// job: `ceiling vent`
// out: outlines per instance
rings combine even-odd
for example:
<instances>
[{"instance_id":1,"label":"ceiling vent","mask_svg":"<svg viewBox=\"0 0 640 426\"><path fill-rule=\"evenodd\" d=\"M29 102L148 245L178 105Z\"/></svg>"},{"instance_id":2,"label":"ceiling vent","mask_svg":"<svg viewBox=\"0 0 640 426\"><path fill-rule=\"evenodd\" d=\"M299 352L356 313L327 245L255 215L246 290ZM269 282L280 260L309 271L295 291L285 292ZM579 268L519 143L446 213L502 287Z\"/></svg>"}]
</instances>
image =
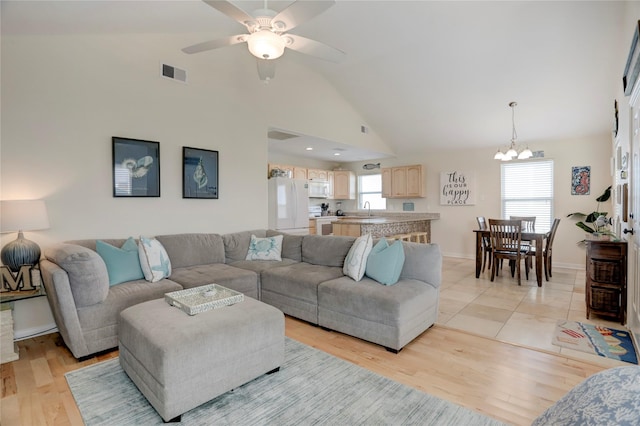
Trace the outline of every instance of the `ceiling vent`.
<instances>
[{"instance_id":1,"label":"ceiling vent","mask_svg":"<svg viewBox=\"0 0 640 426\"><path fill-rule=\"evenodd\" d=\"M187 81L187 74L186 70L183 70L173 66L167 64L161 63L161 76L172 80L181 82L186 83Z\"/></svg>"},{"instance_id":2,"label":"ceiling vent","mask_svg":"<svg viewBox=\"0 0 640 426\"><path fill-rule=\"evenodd\" d=\"M279 140L281 141L299 137L299 135L296 135L276 130L270 130L268 133L268 138L270 139Z\"/></svg>"}]
</instances>

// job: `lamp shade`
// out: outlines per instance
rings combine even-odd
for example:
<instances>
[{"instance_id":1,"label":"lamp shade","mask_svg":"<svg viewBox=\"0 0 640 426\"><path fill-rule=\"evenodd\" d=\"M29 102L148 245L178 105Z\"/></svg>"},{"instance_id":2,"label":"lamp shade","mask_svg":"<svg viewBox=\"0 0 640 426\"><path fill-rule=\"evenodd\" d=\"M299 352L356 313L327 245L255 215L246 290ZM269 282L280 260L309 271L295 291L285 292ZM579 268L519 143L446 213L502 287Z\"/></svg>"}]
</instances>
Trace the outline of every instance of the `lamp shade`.
<instances>
[{"instance_id":1,"label":"lamp shade","mask_svg":"<svg viewBox=\"0 0 640 426\"><path fill-rule=\"evenodd\" d=\"M0 201L0 233L5 233L23 231L41 230L49 228L49 222L45 202L42 200L9 200L5 201Z\"/></svg>"},{"instance_id":2,"label":"lamp shade","mask_svg":"<svg viewBox=\"0 0 640 426\"><path fill-rule=\"evenodd\" d=\"M279 57L284 53L285 43L281 36L269 30L261 30L250 35L247 41L250 52L255 56L261 59L275 59Z\"/></svg>"}]
</instances>

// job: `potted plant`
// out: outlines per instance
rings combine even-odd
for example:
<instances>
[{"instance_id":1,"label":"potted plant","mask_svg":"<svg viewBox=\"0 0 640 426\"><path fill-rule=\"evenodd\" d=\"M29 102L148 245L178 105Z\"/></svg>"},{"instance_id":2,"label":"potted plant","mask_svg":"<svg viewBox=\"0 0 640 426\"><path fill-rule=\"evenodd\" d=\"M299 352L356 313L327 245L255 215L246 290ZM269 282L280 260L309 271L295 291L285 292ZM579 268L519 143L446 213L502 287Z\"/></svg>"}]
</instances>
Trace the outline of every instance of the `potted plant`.
<instances>
[{"instance_id":1,"label":"potted plant","mask_svg":"<svg viewBox=\"0 0 640 426\"><path fill-rule=\"evenodd\" d=\"M611 219L607 217L608 212L600 211L600 203L607 202L611 196L611 186L609 186L600 196L596 198L597 204L596 210L588 214L577 212L568 214L567 217L577 217L582 219L575 224L577 226L592 236L598 238L603 238L616 237L614 233L609 229L609 225L611 225Z\"/></svg>"}]
</instances>

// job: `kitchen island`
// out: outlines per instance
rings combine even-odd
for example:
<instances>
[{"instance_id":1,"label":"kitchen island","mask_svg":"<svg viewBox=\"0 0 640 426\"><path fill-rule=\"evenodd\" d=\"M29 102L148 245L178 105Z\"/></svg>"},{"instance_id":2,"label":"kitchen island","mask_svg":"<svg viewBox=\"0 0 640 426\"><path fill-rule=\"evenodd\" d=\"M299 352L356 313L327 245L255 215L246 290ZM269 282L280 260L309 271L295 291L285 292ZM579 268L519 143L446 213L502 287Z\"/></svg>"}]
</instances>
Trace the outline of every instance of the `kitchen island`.
<instances>
[{"instance_id":1,"label":"kitchen island","mask_svg":"<svg viewBox=\"0 0 640 426\"><path fill-rule=\"evenodd\" d=\"M332 222L333 228L333 235L355 236L356 237L370 233L374 237L390 236L400 234L406 234L414 232L427 232L427 242L430 242L430 221L439 219L439 213L411 213L407 214L397 213L382 216L347 216Z\"/></svg>"}]
</instances>

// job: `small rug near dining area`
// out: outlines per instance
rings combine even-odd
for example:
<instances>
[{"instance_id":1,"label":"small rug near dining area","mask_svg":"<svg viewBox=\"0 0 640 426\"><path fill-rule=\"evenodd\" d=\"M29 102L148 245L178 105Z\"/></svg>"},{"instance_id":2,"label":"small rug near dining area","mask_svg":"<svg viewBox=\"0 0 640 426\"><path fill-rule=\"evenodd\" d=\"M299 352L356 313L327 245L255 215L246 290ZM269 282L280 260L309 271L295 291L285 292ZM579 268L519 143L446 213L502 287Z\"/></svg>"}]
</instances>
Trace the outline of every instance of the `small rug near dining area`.
<instances>
[{"instance_id":1,"label":"small rug near dining area","mask_svg":"<svg viewBox=\"0 0 640 426\"><path fill-rule=\"evenodd\" d=\"M498 421L383 377L363 368L287 338L285 344L285 361L279 372L262 376L212 400L182 415L182 425L306 425L410 424L467 425L503 425ZM117 358L67 373L65 376L86 425L130 425L135 424L162 425L163 421L122 369Z\"/></svg>"},{"instance_id":2,"label":"small rug near dining area","mask_svg":"<svg viewBox=\"0 0 640 426\"><path fill-rule=\"evenodd\" d=\"M634 364L638 364L638 360L632 339L629 332L606 327L573 321L563 320L558 320L552 343L557 346L563 347L614 359Z\"/></svg>"}]
</instances>

